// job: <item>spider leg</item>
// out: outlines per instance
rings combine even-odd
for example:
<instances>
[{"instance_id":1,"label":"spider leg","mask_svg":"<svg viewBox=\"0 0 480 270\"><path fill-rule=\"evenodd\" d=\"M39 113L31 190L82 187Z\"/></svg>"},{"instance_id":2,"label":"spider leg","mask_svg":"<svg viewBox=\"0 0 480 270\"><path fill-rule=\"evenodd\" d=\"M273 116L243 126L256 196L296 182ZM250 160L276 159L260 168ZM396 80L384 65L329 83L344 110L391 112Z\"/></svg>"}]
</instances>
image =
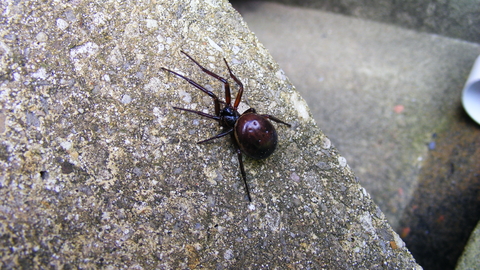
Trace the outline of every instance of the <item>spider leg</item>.
<instances>
[{"instance_id":1,"label":"spider leg","mask_svg":"<svg viewBox=\"0 0 480 270\"><path fill-rule=\"evenodd\" d=\"M235 97L234 109L236 110L241 100L243 94L244 86L243 88L243 83L234 75L225 58L224 57L224 61L228 69L230 75L232 79L236 82L239 87L236 98Z\"/></svg>"},{"instance_id":2,"label":"spider leg","mask_svg":"<svg viewBox=\"0 0 480 270\"><path fill-rule=\"evenodd\" d=\"M215 107L215 114L218 115L220 114L220 104L221 102L217 96L212 92L208 90L196 82L180 74L168 69L162 67L161 69L162 69L175 75L176 75L185 80L189 83L202 91L208 95L213 98Z\"/></svg>"},{"instance_id":3,"label":"spider leg","mask_svg":"<svg viewBox=\"0 0 480 270\"><path fill-rule=\"evenodd\" d=\"M265 118L269 119L278 123L284 124L285 125L289 127L291 127L291 125L271 115L261 114L263 115L259 115Z\"/></svg>"},{"instance_id":4,"label":"spider leg","mask_svg":"<svg viewBox=\"0 0 480 270\"><path fill-rule=\"evenodd\" d=\"M254 108L250 108L246 110L241 114L252 113L256 113L256 110Z\"/></svg>"},{"instance_id":5,"label":"spider leg","mask_svg":"<svg viewBox=\"0 0 480 270\"><path fill-rule=\"evenodd\" d=\"M220 121L220 117L201 112L202 111L197 111L183 108L175 107L173 106L174 109L181 110L197 114L204 117L212 119L219 121Z\"/></svg>"},{"instance_id":6,"label":"spider leg","mask_svg":"<svg viewBox=\"0 0 480 270\"><path fill-rule=\"evenodd\" d=\"M231 104L231 100L230 85L228 81L224 78L207 69L200 64L190 56L186 53L183 51L180 52L183 53L185 55L196 64L196 65L202 69L202 71L206 73L216 79L220 81L224 84L225 92L225 96L226 104Z\"/></svg>"},{"instance_id":7,"label":"spider leg","mask_svg":"<svg viewBox=\"0 0 480 270\"><path fill-rule=\"evenodd\" d=\"M249 202L252 202L252 199L251 199L249 187L246 180L246 175L242 159L242 154L240 149L235 143L237 155L238 156L239 164L241 172L245 187Z\"/></svg>"},{"instance_id":8,"label":"spider leg","mask_svg":"<svg viewBox=\"0 0 480 270\"><path fill-rule=\"evenodd\" d=\"M215 136L205 140L197 142L197 144L201 144L209 141L223 137L233 132L233 128L232 128L228 130L219 134L215 135Z\"/></svg>"}]
</instances>

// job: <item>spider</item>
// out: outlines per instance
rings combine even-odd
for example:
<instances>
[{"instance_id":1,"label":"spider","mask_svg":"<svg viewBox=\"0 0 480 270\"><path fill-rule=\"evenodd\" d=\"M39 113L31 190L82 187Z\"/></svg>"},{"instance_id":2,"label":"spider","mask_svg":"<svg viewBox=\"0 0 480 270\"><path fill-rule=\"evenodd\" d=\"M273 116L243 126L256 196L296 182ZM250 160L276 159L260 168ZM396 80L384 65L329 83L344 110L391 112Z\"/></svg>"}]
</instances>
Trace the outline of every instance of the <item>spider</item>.
<instances>
[{"instance_id":1,"label":"spider","mask_svg":"<svg viewBox=\"0 0 480 270\"><path fill-rule=\"evenodd\" d=\"M249 201L252 201L244 167L242 153L254 159L263 159L269 157L274 151L278 142L278 137L275 128L268 119L285 125L291 128L291 125L271 115L265 114L257 114L255 108L250 108L241 114L237 110L241 100L244 88L242 83L232 72L225 58L224 61L231 77L239 87L235 100L232 107L231 101L230 84L226 79L205 68L184 51L180 51L198 66L205 73L218 80L223 83L225 92L225 102L220 100L215 94L191 79L166 68L162 67L162 69L175 75L185 80L192 85L205 93L213 99L216 114L212 115L199 111L176 107L172 107L175 109L189 112L218 121L223 130L222 132L208 139L197 142L199 144L207 142L229 135L231 136L238 158L241 173Z\"/></svg>"}]
</instances>

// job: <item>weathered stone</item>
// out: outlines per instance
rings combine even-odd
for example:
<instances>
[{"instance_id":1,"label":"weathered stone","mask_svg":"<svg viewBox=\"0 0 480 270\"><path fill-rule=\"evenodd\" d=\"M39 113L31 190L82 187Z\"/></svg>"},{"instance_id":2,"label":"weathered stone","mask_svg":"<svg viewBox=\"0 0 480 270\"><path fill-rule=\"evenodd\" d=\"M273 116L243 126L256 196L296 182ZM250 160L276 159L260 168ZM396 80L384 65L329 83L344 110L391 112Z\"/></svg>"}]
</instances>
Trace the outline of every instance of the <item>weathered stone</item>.
<instances>
[{"instance_id":1,"label":"weathered stone","mask_svg":"<svg viewBox=\"0 0 480 270\"><path fill-rule=\"evenodd\" d=\"M462 255L458 261L457 265L455 269L458 270L463 270L478 269L480 266L480 262L478 258L480 258L480 222L471 234L467 244Z\"/></svg>"},{"instance_id":2,"label":"weathered stone","mask_svg":"<svg viewBox=\"0 0 480 270\"><path fill-rule=\"evenodd\" d=\"M6 268L90 268L94 267L182 269L187 268L251 268L406 269L419 268L399 237L391 229L384 216L355 178L348 165L315 124L305 103L262 45L257 40L227 1L180 1L138 2L134 5L116 1L62 3L26 1L2 3L4 14L0 44L1 66L0 165L2 169L0 191L3 201L0 211L1 250L2 266ZM269 159L258 161L244 159L253 202L248 203L231 142L227 139L220 139L210 144L198 145L194 143L220 132L216 123L198 116L173 110L173 105L212 113L214 104L210 98L184 81L161 70L164 66L184 74L222 96L221 84L203 73L178 51L184 50L214 72L228 77L223 56L246 87L243 99L260 112L275 115L293 125L290 129L278 125L279 147Z\"/></svg>"}]
</instances>

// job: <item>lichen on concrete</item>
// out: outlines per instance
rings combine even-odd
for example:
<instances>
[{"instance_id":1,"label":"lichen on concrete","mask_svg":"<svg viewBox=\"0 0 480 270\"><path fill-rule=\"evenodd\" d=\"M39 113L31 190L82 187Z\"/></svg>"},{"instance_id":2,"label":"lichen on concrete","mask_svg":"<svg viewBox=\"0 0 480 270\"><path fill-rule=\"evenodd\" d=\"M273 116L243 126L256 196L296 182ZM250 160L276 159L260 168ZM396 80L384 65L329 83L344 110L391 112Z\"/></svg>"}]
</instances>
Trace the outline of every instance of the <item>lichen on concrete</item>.
<instances>
[{"instance_id":1,"label":"lichen on concrete","mask_svg":"<svg viewBox=\"0 0 480 270\"><path fill-rule=\"evenodd\" d=\"M271 57L227 1L170 1L126 3L115 1L60 3L26 1L1 3L4 13L0 46L1 65L0 164L1 168L0 191L3 201L0 211L1 265L7 268L91 268L95 267L180 269L215 268L326 268L330 269L373 268L409 269L419 267L401 241L387 223L384 216L355 178L347 163L316 125L305 103ZM203 73L179 51L184 50L214 72L228 77L223 57L246 87L243 101L261 113L275 115L292 124L292 128L278 126L279 146L273 156L260 162L245 158L245 167L254 202L248 203L231 142L225 138L201 146L195 143L221 131L215 121L175 110L173 105L212 113L213 100L186 82L161 70L164 66L186 75L222 96L221 84Z\"/></svg>"}]
</instances>

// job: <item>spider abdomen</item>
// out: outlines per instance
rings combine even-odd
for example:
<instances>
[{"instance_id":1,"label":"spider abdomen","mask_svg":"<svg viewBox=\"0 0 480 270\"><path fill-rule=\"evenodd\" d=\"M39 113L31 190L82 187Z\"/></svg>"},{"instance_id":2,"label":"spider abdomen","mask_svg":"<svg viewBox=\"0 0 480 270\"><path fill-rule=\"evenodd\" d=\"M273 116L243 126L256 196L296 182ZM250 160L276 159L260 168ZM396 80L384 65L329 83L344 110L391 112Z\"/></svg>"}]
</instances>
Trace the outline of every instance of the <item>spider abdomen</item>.
<instances>
[{"instance_id":1,"label":"spider abdomen","mask_svg":"<svg viewBox=\"0 0 480 270\"><path fill-rule=\"evenodd\" d=\"M240 116L236 122L234 131L236 142L243 153L254 159L263 159L268 157L273 153L277 146L278 138L276 131L274 127L269 120L255 113L248 113Z\"/></svg>"}]
</instances>

